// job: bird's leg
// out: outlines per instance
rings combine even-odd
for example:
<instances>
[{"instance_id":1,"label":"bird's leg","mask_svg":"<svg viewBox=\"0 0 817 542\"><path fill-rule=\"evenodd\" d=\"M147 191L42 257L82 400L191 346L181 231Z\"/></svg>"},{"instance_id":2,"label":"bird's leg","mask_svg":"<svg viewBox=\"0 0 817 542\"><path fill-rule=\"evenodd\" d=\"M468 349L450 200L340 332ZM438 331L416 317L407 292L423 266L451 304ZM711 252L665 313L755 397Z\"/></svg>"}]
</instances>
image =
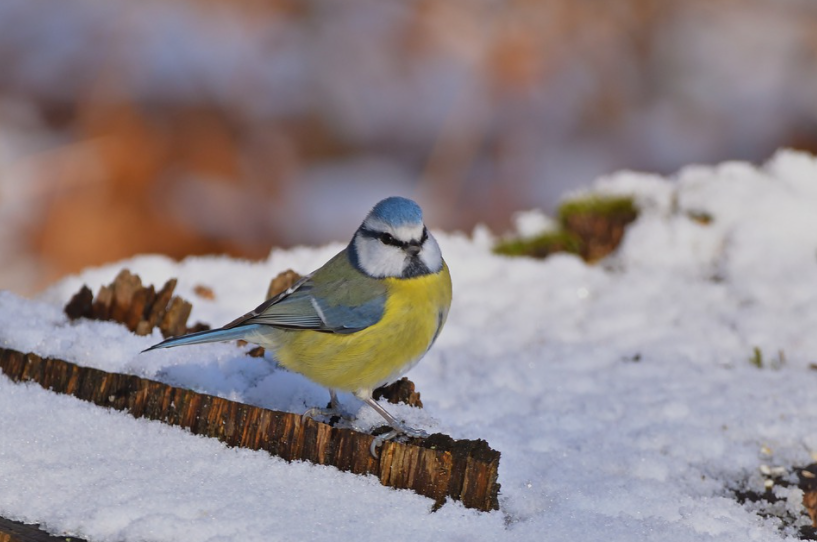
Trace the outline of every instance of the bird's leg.
<instances>
[{"instance_id":1,"label":"bird's leg","mask_svg":"<svg viewBox=\"0 0 817 542\"><path fill-rule=\"evenodd\" d=\"M334 389L330 389L330 401L327 408L312 407L305 411L302 416L302 423L304 423L308 417L313 419L319 416L323 416L329 418L331 420L336 417L344 420L348 422L351 420L351 416L342 409L338 399L336 391Z\"/></svg>"},{"instance_id":2,"label":"bird's leg","mask_svg":"<svg viewBox=\"0 0 817 542\"><path fill-rule=\"evenodd\" d=\"M329 389L330 397L329 410L336 411L340 411L340 404L337 395L336 391L333 389Z\"/></svg>"},{"instance_id":3,"label":"bird's leg","mask_svg":"<svg viewBox=\"0 0 817 542\"><path fill-rule=\"evenodd\" d=\"M404 423L399 421L377 402L372 397L371 392L361 392L354 393L357 398L361 400L381 415L392 428L389 432L376 436L370 447L370 452L375 459L379 458L376 449L383 443L401 434L415 438L424 438L430 436L425 431L408 426Z\"/></svg>"}]
</instances>

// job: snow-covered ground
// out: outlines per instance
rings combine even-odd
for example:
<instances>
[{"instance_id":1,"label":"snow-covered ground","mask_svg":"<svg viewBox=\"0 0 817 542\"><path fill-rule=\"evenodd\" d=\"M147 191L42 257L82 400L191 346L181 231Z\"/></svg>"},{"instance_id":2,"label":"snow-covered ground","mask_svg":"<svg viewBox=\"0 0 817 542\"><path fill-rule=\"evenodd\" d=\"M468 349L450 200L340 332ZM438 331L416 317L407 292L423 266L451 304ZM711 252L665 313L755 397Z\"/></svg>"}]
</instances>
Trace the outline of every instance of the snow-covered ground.
<instances>
[{"instance_id":1,"label":"snow-covered ground","mask_svg":"<svg viewBox=\"0 0 817 542\"><path fill-rule=\"evenodd\" d=\"M394 408L413 424L461 438L484 438L500 452L501 511L481 514L451 502L432 514L431 501L410 492L385 489L375 480L307 464L288 463L263 453L235 449L157 422L140 420L0 377L0 515L97 541L442 540L509 540L714 541L781 540L795 533L797 525L782 529L779 519L757 515L755 505L740 505L730 494L735 487L763 490L762 468L803 466L817 454L817 372L810 365L817 362L817 158L783 151L760 169L743 163L688 167L672 179L625 172L597 182L592 191L634 194L642 210L616 255L593 267L572 256L559 255L540 261L493 256L491 234L479 228L473 235L437 234L453 275L455 298L448 324L431 352L409 375L422 393L425 409ZM139 355L160 336L138 337L112 322L68 322L60 308L83 282L95 290L126 266L154 285L178 276L180 294L194 303L192 319L220 325L260 303L270 278L286 268L311 272L342 246L274 251L266 262L251 263L221 258L191 258L179 263L147 255L67 278L35 301L0 292L0 345L115 371L124 371L263 406L297 412L326 400L324 390L228 344L195 346ZM778 487L779 510L802 513L800 490ZM199 284L213 288L215 299L199 299L192 290ZM375 414L361 410L363 428L377 422ZM341 396L348 409L361 408L352 396Z\"/></svg>"}]
</instances>

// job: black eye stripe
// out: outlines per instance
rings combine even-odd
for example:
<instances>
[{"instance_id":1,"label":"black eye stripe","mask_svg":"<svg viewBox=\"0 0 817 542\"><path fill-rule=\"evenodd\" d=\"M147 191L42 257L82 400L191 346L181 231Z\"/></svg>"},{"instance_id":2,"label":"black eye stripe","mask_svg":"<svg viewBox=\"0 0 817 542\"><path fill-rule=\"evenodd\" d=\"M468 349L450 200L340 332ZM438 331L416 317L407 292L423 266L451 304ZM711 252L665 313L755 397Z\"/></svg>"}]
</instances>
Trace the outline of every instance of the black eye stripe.
<instances>
[{"instance_id":1,"label":"black eye stripe","mask_svg":"<svg viewBox=\"0 0 817 542\"><path fill-rule=\"evenodd\" d=\"M390 234L386 232L380 232L365 228L360 228L359 233L365 237L379 240L384 244L401 248L405 248L409 246L422 246L428 238L428 230L424 227L422 236L420 240L407 242L401 241L395 238Z\"/></svg>"},{"instance_id":2,"label":"black eye stripe","mask_svg":"<svg viewBox=\"0 0 817 542\"><path fill-rule=\"evenodd\" d=\"M379 236L380 241L388 245L400 247L404 247L407 246L407 243L402 242L394 238L391 234L387 233L381 233Z\"/></svg>"}]
</instances>

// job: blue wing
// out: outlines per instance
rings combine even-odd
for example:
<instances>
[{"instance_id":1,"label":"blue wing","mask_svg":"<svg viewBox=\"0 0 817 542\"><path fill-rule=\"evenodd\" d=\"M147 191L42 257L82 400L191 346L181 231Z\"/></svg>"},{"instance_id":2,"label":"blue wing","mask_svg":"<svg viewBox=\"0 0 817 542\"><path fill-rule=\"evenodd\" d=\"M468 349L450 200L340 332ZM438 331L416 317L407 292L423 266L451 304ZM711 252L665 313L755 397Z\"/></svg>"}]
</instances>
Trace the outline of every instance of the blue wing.
<instances>
[{"instance_id":1,"label":"blue wing","mask_svg":"<svg viewBox=\"0 0 817 542\"><path fill-rule=\"evenodd\" d=\"M386 296L386 289L382 282L364 275L351 266L344 250L314 273L302 279L288 289L268 300L255 309L221 328L168 339L146 350L237 339L252 338L264 325L282 329L296 329L345 334L362 330L376 323L382 318Z\"/></svg>"},{"instance_id":2,"label":"blue wing","mask_svg":"<svg viewBox=\"0 0 817 542\"><path fill-rule=\"evenodd\" d=\"M182 336L169 338L162 342L145 349L143 352L157 349L168 348L179 346L232 340L245 339L256 330L259 326L255 325L226 329L224 328L193 333Z\"/></svg>"},{"instance_id":3,"label":"blue wing","mask_svg":"<svg viewBox=\"0 0 817 542\"><path fill-rule=\"evenodd\" d=\"M287 329L307 329L335 333L353 333L377 323L383 316L386 296L385 285L359 272L348 261L347 253L343 251L314 273L302 279L285 291L267 301L249 313L226 325L223 329L258 324Z\"/></svg>"}]
</instances>

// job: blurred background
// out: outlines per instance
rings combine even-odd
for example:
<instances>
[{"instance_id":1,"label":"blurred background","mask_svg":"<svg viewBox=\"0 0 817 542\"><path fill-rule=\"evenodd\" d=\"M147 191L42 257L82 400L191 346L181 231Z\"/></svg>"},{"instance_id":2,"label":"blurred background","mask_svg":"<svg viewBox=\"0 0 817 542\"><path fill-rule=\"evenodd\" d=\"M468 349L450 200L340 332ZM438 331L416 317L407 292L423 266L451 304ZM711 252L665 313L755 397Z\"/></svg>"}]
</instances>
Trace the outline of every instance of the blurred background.
<instances>
[{"instance_id":1,"label":"blurred background","mask_svg":"<svg viewBox=\"0 0 817 542\"><path fill-rule=\"evenodd\" d=\"M503 232L514 211L536 207L552 209L565 191L589 184L596 176L625 168L669 174L688 163L709 163L732 159L764 161L780 146L817 152L817 2L810 0L459 0L0 0L0 287L31 295L64 274L138 253L152 252L173 255L223 253L249 258L265 257L271 247L349 239L365 212L382 196L400 194L417 198L434 228L470 230L477 222Z\"/></svg>"}]
</instances>

